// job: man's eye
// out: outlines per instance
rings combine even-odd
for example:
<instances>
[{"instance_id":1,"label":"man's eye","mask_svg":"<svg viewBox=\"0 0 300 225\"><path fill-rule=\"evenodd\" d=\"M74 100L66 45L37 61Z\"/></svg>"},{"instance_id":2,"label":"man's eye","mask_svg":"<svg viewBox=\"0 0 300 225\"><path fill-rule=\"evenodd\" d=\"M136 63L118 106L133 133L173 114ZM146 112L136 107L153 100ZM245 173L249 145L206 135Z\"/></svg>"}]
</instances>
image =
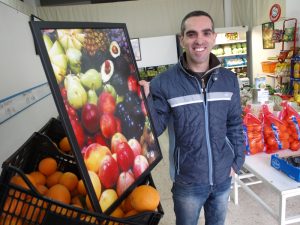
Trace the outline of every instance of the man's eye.
<instances>
[{"instance_id":1,"label":"man's eye","mask_svg":"<svg viewBox=\"0 0 300 225\"><path fill-rule=\"evenodd\" d=\"M191 38L196 36L196 33L187 33L187 35L186 33L187 37Z\"/></svg>"},{"instance_id":2,"label":"man's eye","mask_svg":"<svg viewBox=\"0 0 300 225\"><path fill-rule=\"evenodd\" d=\"M212 32L211 31L208 31L204 32L204 35L207 36L211 36L212 34Z\"/></svg>"}]
</instances>

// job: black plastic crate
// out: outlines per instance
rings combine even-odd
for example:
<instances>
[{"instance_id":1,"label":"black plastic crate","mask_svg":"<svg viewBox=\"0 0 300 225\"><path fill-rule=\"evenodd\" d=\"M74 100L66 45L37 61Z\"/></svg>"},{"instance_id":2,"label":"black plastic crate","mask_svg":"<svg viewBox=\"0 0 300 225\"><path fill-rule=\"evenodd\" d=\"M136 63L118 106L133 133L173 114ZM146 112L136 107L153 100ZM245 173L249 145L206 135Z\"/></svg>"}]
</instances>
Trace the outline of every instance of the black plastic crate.
<instances>
[{"instance_id":1,"label":"black plastic crate","mask_svg":"<svg viewBox=\"0 0 300 225\"><path fill-rule=\"evenodd\" d=\"M48 137L39 133L34 133L16 152L3 163L2 167L2 171L0 179L0 220L1 224L35 224L50 225L67 223L68 225L89 224L118 225L116 224L131 225L157 225L164 213L160 203L156 212L145 212L126 218L114 218L107 215L89 211L60 203L52 200L44 196L40 195L28 180L24 173L28 173L36 169L40 160L46 157L50 156L56 159L59 170L63 172L68 171L73 172L79 176L77 166L73 157L61 153ZM16 174L21 175L28 185L30 189L25 189L10 183L11 178ZM155 187L152 177L150 175L145 179L144 184L148 184ZM25 210L28 210L24 213L19 213Z\"/></svg>"},{"instance_id":2,"label":"black plastic crate","mask_svg":"<svg viewBox=\"0 0 300 225\"><path fill-rule=\"evenodd\" d=\"M52 141L58 145L61 139L67 136L64 128L60 120L56 118L51 118L38 132L43 134L50 138Z\"/></svg>"}]
</instances>

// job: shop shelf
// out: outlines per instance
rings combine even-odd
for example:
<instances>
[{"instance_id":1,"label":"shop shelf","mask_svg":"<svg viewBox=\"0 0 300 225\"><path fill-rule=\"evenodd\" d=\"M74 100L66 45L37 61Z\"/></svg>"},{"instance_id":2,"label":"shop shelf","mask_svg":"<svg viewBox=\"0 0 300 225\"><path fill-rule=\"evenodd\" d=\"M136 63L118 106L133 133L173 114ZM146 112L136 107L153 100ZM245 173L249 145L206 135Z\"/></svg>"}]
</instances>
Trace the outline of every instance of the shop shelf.
<instances>
[{"instance_id":1,"label":"shop shelf","mask_svg":"<svg viewBox=\"0 0 300 225\"><path fill-rule=\"evenodd\" d=\"M262 71L265 73L274 73L275 71L275 69L277 62L265 61L263 62L261 62L262 67Z\"/></svg>"}]
</instances>

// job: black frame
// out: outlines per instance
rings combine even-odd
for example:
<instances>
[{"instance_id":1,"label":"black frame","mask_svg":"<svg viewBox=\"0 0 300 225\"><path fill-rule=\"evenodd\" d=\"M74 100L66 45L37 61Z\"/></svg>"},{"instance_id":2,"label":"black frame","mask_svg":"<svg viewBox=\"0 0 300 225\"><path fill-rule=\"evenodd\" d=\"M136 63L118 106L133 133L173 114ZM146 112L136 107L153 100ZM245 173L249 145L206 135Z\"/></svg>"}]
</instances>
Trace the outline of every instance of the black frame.
<instances>
[{"instance_id":1,"label":"black frame","mask_svg":"<svg viewBox=\"0 0 300 225\"><path fill-rule=\"evenodd\" d=\"M100 205L93 187L83 158L82 151L84 147L80 146L74 130L71 123L71 119L66 107L64 97L61 91L61 86L63 82L59 82L55 76L54 69L43 38L43 34L48 35L46 31L52 31L56 32L61 29L67 30L76 29L94 29L94 31L105 31L113 33L116 29L120 30L125 37L125 41L123 44L127 43L126 52L122 50L120 58L125 57L129 64L121 64L120 68L121 68L123 72L123 67L130 68L130 74L134 76L138 80L140 79L132 48L127 30L126 25L122 23L105 23L83 22L60 22L38 21L31 21L30 24L31 29L38 47L38 51L55 101L59 114L73 150L75 158L78 164L78 167L84 182L94 210L98 212L102 212ZM144 122L143 133L140 137L139 141L141 144L142 136L145 132L145 129L148 130L152 138L151 144L146 144L146 149L142 154L148 159L149 165L134 181L104 213L109 214L124 200L135 187L141 183L150 172L158 163L162 159L162 155L158 141L157 136L153 127L152 119L149 113L147 102L144 101L145 110L144 113ZM143 89L141 87L140 97L142 101L146 99ZM53 38L53 43L58 42L58 37L53 37L51 33L49 38ZM113 55L112 50L108 50L112 57ZM102 61L102 66L103 66L107 60ZM69 72L71 72L70 65L68 65ZM116 74L114 71L112 77ZM147 128L145 124L148 124ZM131 168L133 171L133 165Z\"/></svg>"},{"instance_id":2,"label":"black frame","mask_svg":"<svg viewBox=\"0 0 300 225\"><path fill-rule=\"evenodd\" d=\"M42 19L38 17L33 14L31 14L30 17L30 21L42 21ZM36 55L40 54L38 53L38 49L37 44L35 39L34 38L34 43L35 51Z\"/></svg>"}]
</instances>

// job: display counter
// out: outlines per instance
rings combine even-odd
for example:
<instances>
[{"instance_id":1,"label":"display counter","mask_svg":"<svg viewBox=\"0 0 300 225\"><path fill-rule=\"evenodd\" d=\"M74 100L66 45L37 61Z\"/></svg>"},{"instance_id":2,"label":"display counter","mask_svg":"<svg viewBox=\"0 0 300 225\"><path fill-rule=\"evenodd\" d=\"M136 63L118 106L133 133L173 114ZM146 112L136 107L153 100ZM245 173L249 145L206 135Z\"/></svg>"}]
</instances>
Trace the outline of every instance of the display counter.
<instances>
[{"instance_id":1,"label":"display counter","mask_svg":"<svg viewBox=\"0 0 300 225\"><path fill-rule=\"evenodd\" d=\"M287 217L286 214L287 209L286 207L287 199L297 196L300 196L300 183L295 181L290 178L285 174L277 170L271 166L271 154L261 153L249 156L246 156L244 167L247 172L243 174L235 176L234 183L234 200L237 205L238 203L238 187L242 188L264 207L278 222L281 225L292 224L300 222L300 214L291 217ZM276 197L278 197L279 211L274 211L264 200L264 199L257 195L254 190L249 187L249 185L262 182L264 183L273 189L276 193ZM276 153L281 157L294 155L298 155L300 153L298 151L294 152L287 150L282 150ZM248 178L254 177L258 178L258 181L252 181Z\"/></svg>"}]
</instances>

